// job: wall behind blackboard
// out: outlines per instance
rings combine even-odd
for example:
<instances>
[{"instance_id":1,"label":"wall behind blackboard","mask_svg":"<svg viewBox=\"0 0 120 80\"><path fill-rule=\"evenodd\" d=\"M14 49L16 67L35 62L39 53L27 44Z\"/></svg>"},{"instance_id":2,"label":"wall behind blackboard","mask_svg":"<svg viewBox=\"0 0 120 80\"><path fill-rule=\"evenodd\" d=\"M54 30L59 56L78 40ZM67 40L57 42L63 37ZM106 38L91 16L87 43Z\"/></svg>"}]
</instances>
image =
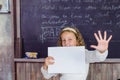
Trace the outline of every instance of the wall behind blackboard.
<instances>
[{"instance_id":1,"label":"wall behind blackboard","mask_svg":"<svg viewBox=\"0 0 120 80\"><path fill-rule=\"evenodd\" d=\"M96 44L96 41L94 37L93 33L99 31L97 30L101 30L103 32L105 29L108 33L108 37L111 33L113 36L112 40L110 43L109 49L109 53L108 58L120 58L120 48L119 50L120 42L120 35L119 37L120 31L120 0L20 0L20 15L21 21L20 19L21 31L21 37L23 40L23 52L34 51L39 53L39 55L38 55L40 58L48 56L47 55L47 47L52 46L56 46L59 33L60 30L65 26L75 26L80 30L83 35L84 38L87 45L87 48L90 49L90 44Z\"/></svg>"}]
</instances>

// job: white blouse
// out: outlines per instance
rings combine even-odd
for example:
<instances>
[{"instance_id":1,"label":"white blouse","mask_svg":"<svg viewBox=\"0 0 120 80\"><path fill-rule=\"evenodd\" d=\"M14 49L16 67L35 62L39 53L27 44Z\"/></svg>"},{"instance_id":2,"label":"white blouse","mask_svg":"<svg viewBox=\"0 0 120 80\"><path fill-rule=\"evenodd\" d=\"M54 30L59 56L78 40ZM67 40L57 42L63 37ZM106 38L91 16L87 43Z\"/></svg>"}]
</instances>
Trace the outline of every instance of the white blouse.
<instances>
[{"instance_id":1,"label":"white blouse","mask_svg":"<svg viewBox=\"0 0 120 80\"><path fill-rule=\"evenodd\" d=\"M65 73L60 75L62 75L60 78L60 80L86 80L88 74L89 68L89 63L100 62L105 60L108 54L108 50L107 50L103 53L102 54L98 51L97 50L91 51L90 51L86 49L85 51L86 59L86 74L82 75L84 74L74 74L76 73L72 74L73 73L67 74L69 73L65 74ZM52 77L58 75L56 74L51 74L47 72L47 71L42 68L44 67L41 67L41 71L43 75L46 79L50 79Z\"/></svg>"}]
</instances>

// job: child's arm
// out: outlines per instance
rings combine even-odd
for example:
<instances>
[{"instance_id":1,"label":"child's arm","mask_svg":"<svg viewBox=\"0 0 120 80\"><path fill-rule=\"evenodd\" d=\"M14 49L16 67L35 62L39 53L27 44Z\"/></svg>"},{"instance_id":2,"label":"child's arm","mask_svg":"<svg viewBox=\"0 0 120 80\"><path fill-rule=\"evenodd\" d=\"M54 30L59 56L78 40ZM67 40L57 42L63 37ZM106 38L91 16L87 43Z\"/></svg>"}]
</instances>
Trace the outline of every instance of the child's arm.
<instances>
[{"instance_id":1,"label":"child's arm","mask_svg":"<svg viewBox=\"0 0 120 80\"><path fill-rule=\"evenodd\" d=\"M49 55L46 59L45 57L45 62L43 66L41 67L41 71L44 77L44 78L49 79L53 76L56 76L58 74L54 74L48 73L48 65L50 65L54 64L54 58L50 56Z\"/></svg>"},{"instance_id":2,"label":"child's arm","mask_svg":"<svg viewBox=\"0 0 120 80\"><path fill-rule=\"evenodd\" d=\"M43 73L44 78L49 79L54 76L58 75L56 74L54 74L48 73L48 71L42 68L44 67L42 65L41 69L42 75Z\"/></svg>"},{"instance_id":3,"label":"child's arm","mask_svg":"<svg viewBox=\"0 0 120 80\"><path fill-rule=\"evenodd\" d=\"M108 50L107 50L103 53L102 54L98 51L97 50L91 51L85 50L86 60L87 63L100 62L105 60L108 54Z\"/></svg>"},{"instance_id":4,"label":"child's arm","mask_svg":"<svg viewBox=\"0 0 120 80\"><path fill-rule=\"evenodd\" d=\"M108 47L109 43L112 38L112 35L110 35L110 36L107 40L107 33L105 30L104 35L103 37L100 30L99 32L98 30L98 34L96 33L94 33L94 35L98 43L97 45L91 45L91 48L97 49L94 51L90 51L86 50L86 62L95 62L104 61L106 58L108 54Z\"/></svg>"}]
</instances>

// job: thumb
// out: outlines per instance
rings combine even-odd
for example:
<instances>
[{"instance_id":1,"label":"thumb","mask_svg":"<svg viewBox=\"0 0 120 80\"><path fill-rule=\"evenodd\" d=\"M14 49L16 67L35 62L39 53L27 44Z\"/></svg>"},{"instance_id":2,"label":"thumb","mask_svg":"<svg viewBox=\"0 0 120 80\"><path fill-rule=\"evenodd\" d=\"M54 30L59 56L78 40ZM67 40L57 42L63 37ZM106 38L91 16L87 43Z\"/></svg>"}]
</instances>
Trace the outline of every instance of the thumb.
<instances>
[{"instance_id":1,"label":"thumb","mask_svg":"<svg viewBox=\"0 0 120 80\"><path fill-rule=\"evenodd\" d=\"M97 46L96 45L92 45L89 47L96 49L97 49Z\"/></svg>"}]
</instances>

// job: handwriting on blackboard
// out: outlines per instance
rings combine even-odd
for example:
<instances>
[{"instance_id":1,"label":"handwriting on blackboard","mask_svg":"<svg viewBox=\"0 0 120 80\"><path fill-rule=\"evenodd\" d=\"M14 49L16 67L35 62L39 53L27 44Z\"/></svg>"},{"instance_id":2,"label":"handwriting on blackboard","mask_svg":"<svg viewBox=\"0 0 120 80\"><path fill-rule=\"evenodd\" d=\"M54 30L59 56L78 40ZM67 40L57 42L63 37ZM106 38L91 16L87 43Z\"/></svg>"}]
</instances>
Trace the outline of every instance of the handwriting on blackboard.
<instances>
[{"instance_id":1,"label":"handwriting on blackboard","mask_svg":"<svg viewBox=\"0 0 120 80\"><path fill-rule=\"evenodd\" d=\"M41 27L42 32L41 33L40 35L39 33L39 40L43 41L42 42L43 44L45 40L49 38L49 39L53 40L51 39L55 39L55 37L59 35L58 31L59 32L58 28L46 27Z\"/></svg>"},{"instance_id":2,"label":"handwriting on blackboard","mask_svg":"<svg viewBox=\"0 0 120 80\"><path fill-rule=\"evenodd\" d=\"M46 43L47 42L52 43L48 46L51 46L51 44L56 44L55 42L57 41L59 34L60 30L65 26L74 26L78 28L81 32L87 43L88 42L95 42L95 39L93 34L99 30L103 31L102 32L106 30L108 33L108 35L113 34L114 38L113 36L112 42L120 42L120 37L116 35L120 34L120 0L35 0L37 1L31 0L32 1L26 0L21 0L21 26L23 30L25 28L29 30L26 34L35 34L35 35L31 37L31 35L24 35L22 36L27 42L30 38L32 40L34 36L36 40L37 39L38 42L41 42L41 45ZM26 32L24 30L23 33L21 31L21 35L22 34ZM33 31L34 29L34 32ZM29 39L28 38L29 36Z\"/></svg>"},{"instance_id":3,"label":"handwriting on blackboard","mask_svg":"<svg viewBox=\"0 0 120 80\"><path fill-rule=\"evenodd\" d=\"M57 37L58 35L58 34L56 35L55 29L60 29L64 26L68 24L74 24L75 26L79 26L83 27L84 26L91 27L96 26L96 29L99 29L99 26L103 26L107 27L107 26L111 27L109 31L112 31L112 27L114 23L114 26L119 28L120 21L119 20L120 16L119 12L120 6L120 1L118 0L112 0L108 2L107 0L69 0L71 1L65 0L45 0L40 3L40 1L38 5L37 2L33 4L31 2L29 5L24 3L23 7L26 7L27 5L27 8L24 8L22 13L23 23L26 23L27 19L32 21L33 18L37 23L38 21L39 28L40 28L42 32L40 32L39 36L40 40L44 43L45 40L52 37ZM31 24L35 24L33 23L31 22ZM73 5L70 4L74 3L73 4ZM83 34L86 35L88 34ZM102 4L99 4L100 3ZM117 21L114 21L115 20Z\"/></svg>"}]
</instances>

